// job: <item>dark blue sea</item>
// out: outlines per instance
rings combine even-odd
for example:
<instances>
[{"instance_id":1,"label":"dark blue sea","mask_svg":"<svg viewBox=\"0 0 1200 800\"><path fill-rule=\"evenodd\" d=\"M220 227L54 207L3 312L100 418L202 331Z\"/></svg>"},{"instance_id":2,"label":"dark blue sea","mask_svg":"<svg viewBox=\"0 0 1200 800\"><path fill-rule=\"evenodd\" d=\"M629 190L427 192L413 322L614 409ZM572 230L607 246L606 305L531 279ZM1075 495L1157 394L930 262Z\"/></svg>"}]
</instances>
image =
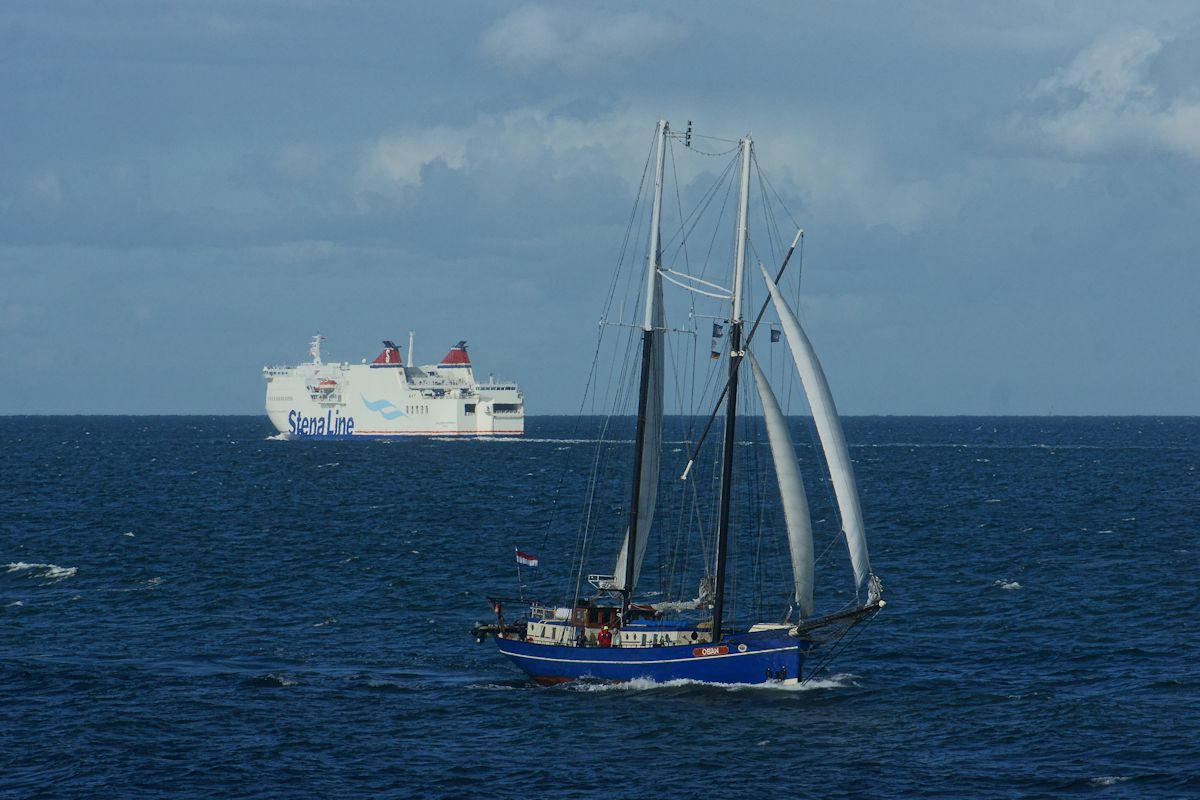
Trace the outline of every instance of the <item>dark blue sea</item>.
<instances>
[{"instance_id":1,"label":"dark blue sea","mask_svg":"<svg viewBox=\"0 0 1200 800\"><path fill-rule=\"evenodd\" d=\"M576 531L547 537L545 521L566 453L586 447L572 418L530 418L524 440L279 442L264 417L7 417L0 422L0 796L60 798L553 797L799 797L803 798L1200 797L1200 418L853 418L846 420L875 570L885 580L887 608L807 684L789 689L668 685L534 687L468 629L488 617L485 596L515 591L513 547L539 548L541 581L570 559Z\"/></svg>"}]
</instances>

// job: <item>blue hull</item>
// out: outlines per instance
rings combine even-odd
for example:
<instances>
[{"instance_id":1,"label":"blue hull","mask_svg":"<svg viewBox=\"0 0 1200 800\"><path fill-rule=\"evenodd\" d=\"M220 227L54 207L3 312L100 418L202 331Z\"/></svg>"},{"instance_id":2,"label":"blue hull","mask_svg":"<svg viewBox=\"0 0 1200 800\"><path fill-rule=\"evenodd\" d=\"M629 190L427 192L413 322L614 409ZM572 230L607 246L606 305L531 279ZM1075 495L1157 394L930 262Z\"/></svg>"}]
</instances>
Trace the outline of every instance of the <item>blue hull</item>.
<instances>
[{"instance_id":1,"label":"blue hull","mask_svg":"<svg viewBox=\"0 0 1200 800\"><path fill-rule=\"evenodd\" d=\"M579 647L548 644L536 644L514 639L496 637L498 648L521 669L539 683L549 684L581 679L623 682L641 678L660 682L683 680L725 684L752 684L783 680L791 682L801 677L805 655L812 643L808 640L790 637L777 631L729 635L717 645L684 645L626 648Z\"/></svg>"}]
</instances>

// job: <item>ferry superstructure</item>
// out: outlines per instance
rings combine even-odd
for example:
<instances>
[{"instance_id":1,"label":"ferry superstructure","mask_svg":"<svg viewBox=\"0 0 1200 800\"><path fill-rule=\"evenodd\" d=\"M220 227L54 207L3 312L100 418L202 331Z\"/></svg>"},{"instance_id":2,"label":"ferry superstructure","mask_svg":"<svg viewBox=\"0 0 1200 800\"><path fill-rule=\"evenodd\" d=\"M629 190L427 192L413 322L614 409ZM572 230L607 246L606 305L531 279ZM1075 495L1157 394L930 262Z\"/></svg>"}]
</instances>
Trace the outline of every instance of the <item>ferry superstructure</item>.
<instances>
[{"instance_id":1,"label":"ferry superstructure","mask_svg":"<svg viewBox=\"0 0 1200 800\"><path fill-rule=\"evenodd\" d=\"M524 398L515 382L500 381L476 382L465 340L454 345L438 364L412 365L413 336L410 332L408 364L403 362L400 349L392 340L383 340L384 348L370 364L324 363L321 354L322 335L312 337L309 354L312 361L295 366L269 366L262 368L266 384L266 412L274 427L289 438L327 438L460 435L471 436L503 436L524 434Z\"/></svg>"}]
</instances>

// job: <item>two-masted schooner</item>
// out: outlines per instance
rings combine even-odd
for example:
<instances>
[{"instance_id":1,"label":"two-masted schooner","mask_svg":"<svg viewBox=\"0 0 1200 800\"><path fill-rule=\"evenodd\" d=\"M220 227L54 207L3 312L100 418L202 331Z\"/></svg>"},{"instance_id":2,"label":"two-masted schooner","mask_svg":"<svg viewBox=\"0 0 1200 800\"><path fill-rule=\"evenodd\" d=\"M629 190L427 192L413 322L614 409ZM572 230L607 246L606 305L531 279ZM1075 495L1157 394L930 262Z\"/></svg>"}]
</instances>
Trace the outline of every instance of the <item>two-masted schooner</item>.
<instances>
[{"instance_id":1,"label":"two-masted schooner","mask_svg":"<svg viewBox=\"0 0 1200 800\"><path fill-rule=\"evenodd\" d=\"M569 604L525 603L518 619L504 618L511 603L492 602L496 623L475 625L477 638L493 637L500 651L538 683L549 684L585 678L614 682L645 678L658 682L684 680L729 684L802 681L810 652L844 636L847 630L882 609L881 583L871 570L855 478L841 426L824 373L808 338L777 286L802 234L798 230L776 274L748 268L749 189L754 149L749 135L736 142L738 189L732 271L728 287L664 266L661 226L666 151L674 135L666 121L660 121L655 134L654 178L640 324L628 326L636 337L637 413L628 474L624 536L611 574L587 574L591 596L581 596L579 579ZM711 506L715 520L711 562L694 600L656 602L636 594L648 542L653 532L661 478L667 473L663 446L666 337L663 280L729 303L723 353L712 353L728 362L722 389L700 437L701 442L723 409L724 425L720 453L713 466L716 497ZM734 454L740 425L738 393L752 386L757 394L780 498L791 571L789 607L785 616L732 624L726 621L726 585L732 530L731 505L738 488ZM808 502L784 414L751 347L768 306L774 308L776 335L785 341L812 415L836 501L852 573L851 599L832 611L814 614L814 545ZM748 281L765 281L764 305L748 327L743 304ZM697 443L681 470L672 470L671 479L693 480L692 469L700 449Z\"/></svg>"}]
</instances>

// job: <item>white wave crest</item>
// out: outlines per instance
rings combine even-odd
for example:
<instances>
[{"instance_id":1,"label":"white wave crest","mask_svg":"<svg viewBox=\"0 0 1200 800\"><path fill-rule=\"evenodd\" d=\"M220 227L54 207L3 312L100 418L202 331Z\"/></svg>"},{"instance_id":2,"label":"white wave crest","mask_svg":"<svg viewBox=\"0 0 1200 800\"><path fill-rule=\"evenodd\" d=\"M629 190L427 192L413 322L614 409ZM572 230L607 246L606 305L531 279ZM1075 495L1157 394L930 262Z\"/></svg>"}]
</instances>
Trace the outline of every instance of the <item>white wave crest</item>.
<instances>
[{"instance_id":1,"label":"white wave crest","mask_svg":"<svg viewBox=\"0 0 1200 800\"><path fill-rule=\"evenodd\" d=\"M1095 786L1109 786L1124 782L1131 779L1129 777L1117 776L1100 776L1089 780L1089 784Z\"/></svg>"},{"instance_id":2,"label":"white wave crest","mask_svg":"<svg viewBox=\"0 0 1200 800\"><path fill-rule=\"evenodd\" d=\"M849 674L838 674L827 678L811 679L801 682L792 679L782 682L777 681L749 684L717 684L695 680L681 679L659 682L646 678L637 678L627 682L613 683L574 682L564 685L567 690L585 692L624 691L640 691L670 689L685 687L697 687L711 690L742 691L801 692L820 690L844 688L857 685L854 681L856 676Z\"/></svg>"},{"instance_id":3,"label":"white wave crest","mask_svg":"<svg viewBox=\"0 0 1200 800\"><path fill-rule=\"evenodd\" d=\"M53 564L17 562L6 564L7 572L27 572L29 578L44 578L54 583L74 576L77 571L77 567L63 567Z\"/></svg>"},{"instance_id":4,"label":"white wave crest","mask_svg":"<svg viewBox=\"0 0 1200 800\"><path fill-rule=\"evenodd\" d=\"M1014 590L1023 588L1019 582L1015 581L1010 581L1006 579L1001 579L995 581L992 585L1005 590Z\"/></svg>"},{"instance_id":5,"label":"white wave crest","mask_svg":"<svg viewBox=\"0 0 1200 800\"><path fill-rule=\"evenodd\" d=\"M284 441L288 439L287 434L281 432L267 437L266 438L267 441Z\"/></svg>"}]
</instances>

